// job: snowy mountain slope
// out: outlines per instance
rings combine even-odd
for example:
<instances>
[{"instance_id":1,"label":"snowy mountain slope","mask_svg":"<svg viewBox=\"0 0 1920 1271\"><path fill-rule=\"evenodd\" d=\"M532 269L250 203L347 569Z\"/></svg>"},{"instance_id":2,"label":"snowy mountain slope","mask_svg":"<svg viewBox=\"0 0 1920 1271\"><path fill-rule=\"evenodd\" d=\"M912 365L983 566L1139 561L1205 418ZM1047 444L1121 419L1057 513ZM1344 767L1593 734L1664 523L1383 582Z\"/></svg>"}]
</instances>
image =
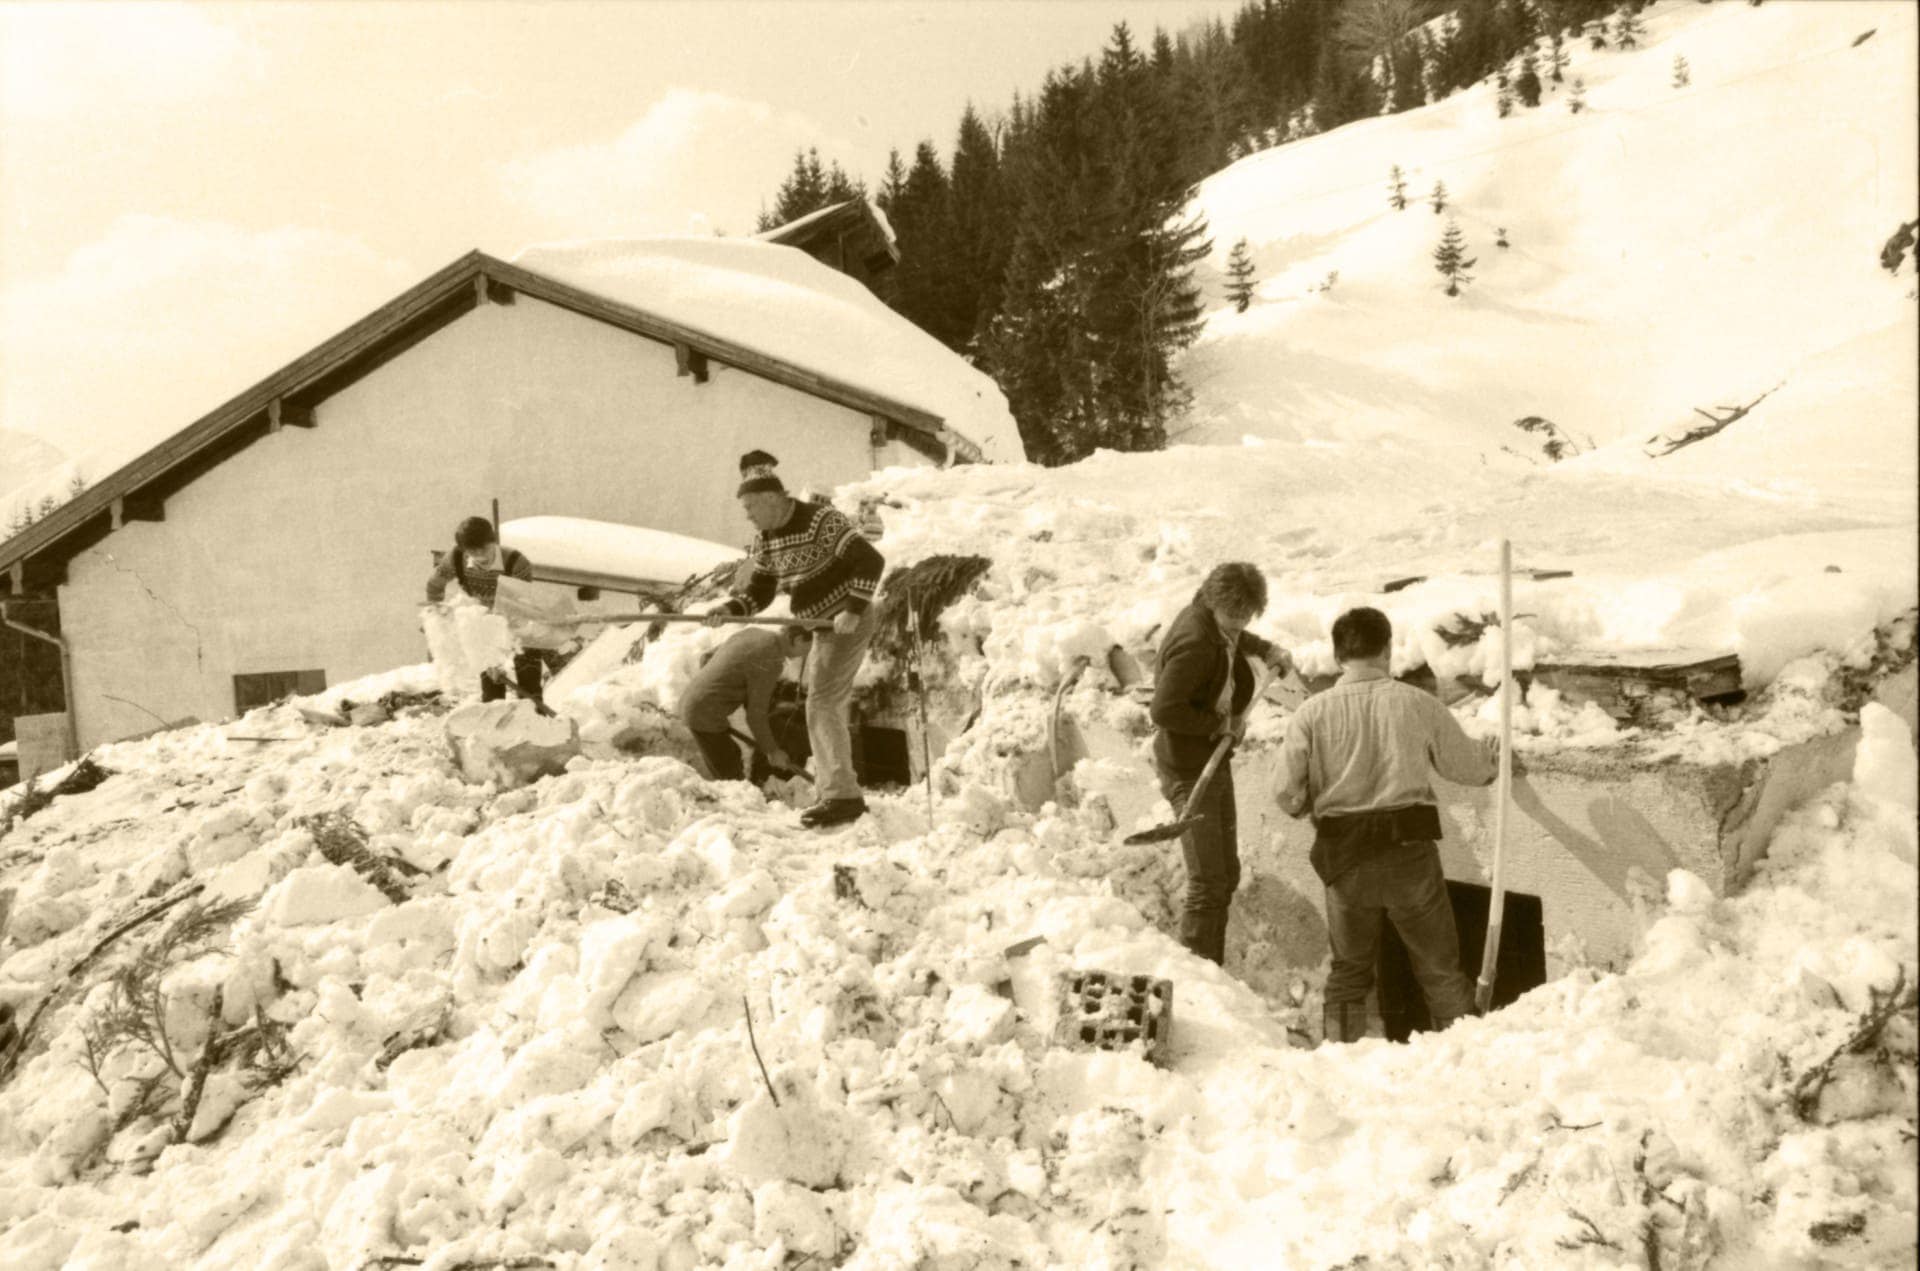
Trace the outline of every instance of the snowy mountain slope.
<instances>
[{"instance_id":1,"label":"snowy mountain slope","mask_svg":"<svg viewBox=\"0 0 1920 1271\"><path fill-rule=\"evenodd\" d=\"M1800 372L1802 364L1892 330L1868 372L1890 380L1912 366L1912 277L1891 278L1876 265L1880 244L1916 211L1915 8L1892 3L1691 4L1673 0L1646 11L1646 44L1630 52L1569 45L1572 68L1537 108L1498 118L1491 82L1411 113L1363 122L1248 157L1207 180L1195 200L1211 226L1218 269L1237 238L1248 238L1261 284L1247 314L1218 307L1183 368L1197 389L1191 440L1349 438L1384 433L1483 451L1524 443L1511 421L1542 414L1577 437L1635 441L1696 418L1692 408L1747 401ZM1448 298L1430 257L1446 224L1425 202L1435 182L1443 180L1477 266L1463 296ZM1911 401L1868 435L1909 475L1914 469ZM1406 173L1410 207L1388 207L1388 173L1396 164ZM1588 110L1576 116L1566 106L1573 76L1586 79ZM1689 58L1691 86L1670 86L1675 56ZM1503 226L1512 247L1493 244ZM1336 270L1330 291L1313 290Z\"/></svg>"},{"instance_id":2,"label":"snowy mountain slope","mask_svg":"<svg viewBox=\"0 0 1920 1271\"><path fill-rule=\"evenodd\" d=\"M13 429L0 428L0 518L10 513L16 503L38 499L42 493L56 493L56 497L65 497L64 482L56 492L51 484L68 458L58 448L34 435Z\"/></svg>"}]
</instances>

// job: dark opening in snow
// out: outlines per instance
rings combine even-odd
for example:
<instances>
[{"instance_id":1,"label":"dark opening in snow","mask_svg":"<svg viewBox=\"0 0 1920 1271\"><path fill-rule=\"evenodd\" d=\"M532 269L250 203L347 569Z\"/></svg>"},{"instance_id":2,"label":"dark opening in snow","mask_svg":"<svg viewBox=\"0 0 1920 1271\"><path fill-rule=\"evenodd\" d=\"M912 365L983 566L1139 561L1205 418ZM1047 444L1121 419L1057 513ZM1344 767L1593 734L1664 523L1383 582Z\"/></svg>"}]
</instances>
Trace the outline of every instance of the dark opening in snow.
<instances>
[{"instance_id":1,"label":"dark opening in snow","mask_svg":"<svg viewBox=\"0 0 1920 1271\"><path fill-rule=\"evenodd\" d=\"M1536 896L1509 891L1505 895L1501 945L1493 987L1491 1008L1498 1010L1547 980L1542 899ZM1405 948L1389 922L1384 924L1376 985L1377 1002L1387 1038L1404 1042L1413 1032L1431 1030L1432 1019L1413 973ZM1448 880L1446 884L1454 912L1460 945L1462 970L1473 980L1479 975L1492 892L1485 886Z\"/></svg>"},{"instance_id":2,"label":"dark opening in snow","mask_svg":"<svg viewBox=\"0 0 1920 1271\"><path fill-rule=\"evenodd\" d=\"M857 728L854 733L854 758L856 773L864 787L891 785L904 786L914 782L910 763L907 736L904 730L867 725Z\"/></svg>"}]
</instances>

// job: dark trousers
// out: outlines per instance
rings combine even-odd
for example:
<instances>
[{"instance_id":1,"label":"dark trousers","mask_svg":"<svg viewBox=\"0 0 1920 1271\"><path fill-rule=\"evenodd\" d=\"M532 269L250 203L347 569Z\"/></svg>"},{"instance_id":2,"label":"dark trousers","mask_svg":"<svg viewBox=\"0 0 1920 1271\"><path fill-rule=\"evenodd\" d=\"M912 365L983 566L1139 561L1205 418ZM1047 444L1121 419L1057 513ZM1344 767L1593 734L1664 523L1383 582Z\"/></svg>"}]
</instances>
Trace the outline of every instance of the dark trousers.
<instances>
[{"instance_id":1,"label":"dark trousers","mask_svg":"<svg viewBox=\"0 0 1920 1271\"><path fill-rule=\"evenodd\" d=\"M1158 766L1161 790L1179 816L1205 816L1199 825L1181 835L1186 874L1186 890L1181 913L1180 942L1197 955L1222 965L1230 902L1241 876L1237 847L1237 815L1231 763L1223 762L1193 808L1185 806L1199 773L1180 774Z\"/></svg>"},{"instance_id":2,"label":"dark trousers","mask_svg":"<svg viewBox=\"0 0 1920 1271\"><path fill-rule=\"evenodd\" d=\"M520 695L537 703L542 703L543 671L556 660L552 651L536 649L522 649L514 654L514 685ZM481 672L481 701L499 700L507 696L508 686L503 675L495 669Z\"/></svg>"},{"instance_id":3,"label":"dark trousers","mask_svg":"<svg viewBox=\"0 0 1920 1271\"><path fill-rule=\"evenodd\" d=\"M728 731L709 732L694 730L691 734L698 745L711 778L715 780L742 780L746 776L740 746Z\"/></svg>"},{"instance_id":4,"label":"dark trousers","mask_svg":"<svg viewBox=\"0 0 1920 1271\"><path fill-rule=\"evenodd\" d=\"M1327 888L1326 905L1332 964L1324 992L1327 1007L1363 1004L1373 985L1384 919L1390 922L1406 948L1413 971L1438 1027L1472 1011L1473 987L1460 968L1458 935L1435 843L1402 843L1370 853Z\"/></svg>"}]
</instances>

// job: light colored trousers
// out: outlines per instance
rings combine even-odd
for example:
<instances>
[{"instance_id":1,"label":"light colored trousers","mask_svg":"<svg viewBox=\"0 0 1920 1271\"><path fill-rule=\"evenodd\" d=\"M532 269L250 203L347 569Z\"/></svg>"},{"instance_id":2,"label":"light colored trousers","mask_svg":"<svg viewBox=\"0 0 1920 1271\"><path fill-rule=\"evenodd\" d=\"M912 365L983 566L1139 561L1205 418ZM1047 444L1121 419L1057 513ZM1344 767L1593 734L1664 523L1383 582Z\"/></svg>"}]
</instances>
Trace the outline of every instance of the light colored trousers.
<instances>
[{"instance_id":1,"label":"light colored trousers","mask_svg":"<svg viewBox=\"0 0 1920 1271\"><path fill-rule=\"evenodd\" d=\"M863 794L855 772L849 725L849 709L855 678L874 633L877 620L875 606L867 606L853 634L841 635L827 629L815 633L807 667L807 726L813 757L817 793L819 800L861 798Z\"/></svg>"}]
</instances>

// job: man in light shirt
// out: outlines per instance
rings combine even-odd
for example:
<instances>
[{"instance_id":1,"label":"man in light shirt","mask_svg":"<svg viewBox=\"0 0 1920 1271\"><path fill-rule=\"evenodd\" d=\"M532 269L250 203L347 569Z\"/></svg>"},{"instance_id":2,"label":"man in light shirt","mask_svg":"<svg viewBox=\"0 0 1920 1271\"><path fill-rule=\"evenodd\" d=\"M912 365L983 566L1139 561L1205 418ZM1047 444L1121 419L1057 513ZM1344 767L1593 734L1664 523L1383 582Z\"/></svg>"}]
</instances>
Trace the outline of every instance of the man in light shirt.
<instances>
[{"instance_id":1,"label":"man in light shirt","mask_svg":"<svg viewBox=\"0 0 1920 1271\"><path fill-rule=\"evenodd\" d=\"M1327 1042L1357 1041L1366 1034L1366 998L1373 984L1384 917L1401 937L1437 1028L1473 1011L1473 987L1460 968L1458 937L1436 846L1442 833L1431 779L1435 774L1462 785L1487 786L1496 778L1497 741L1474 742L1438 698L1389 675L1392 627L1383 612L1358 607L1339 616L1333 627L1334 652L1343 672L1336 685L1308 700L1293 717L1281 753L1279 804L1290 816L1311 816L1317 832L1310 859L1324 885L1332 965L1325 990L1324 1029Z\"/></svg>"}]
</instances>

